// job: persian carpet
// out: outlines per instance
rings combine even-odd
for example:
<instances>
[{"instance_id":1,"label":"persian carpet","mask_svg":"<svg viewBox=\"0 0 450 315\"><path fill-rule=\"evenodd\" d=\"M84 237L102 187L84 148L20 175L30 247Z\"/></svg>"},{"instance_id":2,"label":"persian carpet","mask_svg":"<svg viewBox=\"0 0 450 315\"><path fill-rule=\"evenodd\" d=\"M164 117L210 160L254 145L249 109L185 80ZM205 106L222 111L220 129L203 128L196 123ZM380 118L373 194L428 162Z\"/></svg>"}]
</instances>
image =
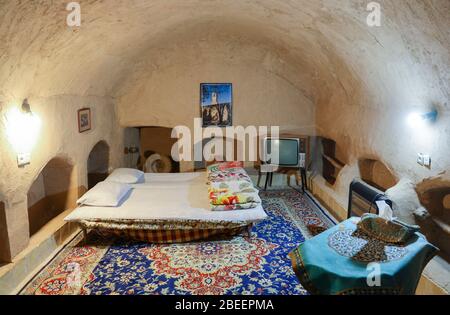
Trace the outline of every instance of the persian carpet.
<instances>
[{"instance_id":1,"label":"persian carpet","mask_svg":"<svg viewBox=\"0 0 450 315\"><path fill-rule=\"evenodd\" d=\"M314 205L308 197L290 188L284 188L260 192L264 208L269 218L254 227L251 237L237 236L231 239L166 245L130 242L116 239L106 241L93 235L86 246L81 241L81 234L76 237L45 267L23 288L20 294L50 295L77 294L108 295L115 294L209 294L222 295L227 294L260 295L273 294L278 295L303 294L307 293L300 284L292 268L288 253L313 234L314 229L326 230L334 224L327 215Z\"/></svg>"}]
</instances>

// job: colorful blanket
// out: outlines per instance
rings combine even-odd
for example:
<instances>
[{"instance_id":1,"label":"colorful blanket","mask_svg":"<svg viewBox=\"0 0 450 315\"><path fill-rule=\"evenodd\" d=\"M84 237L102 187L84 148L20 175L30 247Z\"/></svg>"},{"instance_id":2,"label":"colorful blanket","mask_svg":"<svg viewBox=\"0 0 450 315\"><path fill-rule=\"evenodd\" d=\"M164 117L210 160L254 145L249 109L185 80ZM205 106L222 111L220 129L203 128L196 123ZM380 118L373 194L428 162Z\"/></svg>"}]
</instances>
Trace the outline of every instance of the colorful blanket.
<instances>
[{"instance_id":1,"label":"colorful blanket","mask_svg":"<svg viewBox=\"0 0 450 315\"><path fill-rule=\"evenodd\" d=\"M212 210L221 211L228 210L249 209L257 207L261 203L261 199L259 198L258 191L254 186L250 178L244 169L242 162L225 162L223 163L215 164L208 167L207 171L209 187L209 196L211 208Z\"/></svg>"}]
</instances>

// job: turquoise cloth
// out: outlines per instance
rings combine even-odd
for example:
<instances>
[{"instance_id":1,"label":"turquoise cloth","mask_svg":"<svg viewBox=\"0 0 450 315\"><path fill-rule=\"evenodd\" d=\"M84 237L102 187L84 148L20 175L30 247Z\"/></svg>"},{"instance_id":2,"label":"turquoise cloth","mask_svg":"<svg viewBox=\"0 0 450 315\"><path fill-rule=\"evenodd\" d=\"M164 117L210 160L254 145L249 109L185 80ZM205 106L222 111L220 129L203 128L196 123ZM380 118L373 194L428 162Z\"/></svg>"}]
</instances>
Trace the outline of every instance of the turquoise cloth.
<instances>
[{"instance_id":1,"label":"turquoise cloth","mask_svg":"<svg viewBox=\"0 0 450 315\"><path fill-rule=\"evenodd\" d=\"M414 294L421 276L423 269L432 257L437 253L438 249L427 241L423 235L417 232L411 238L408 242L401 246L397 244L390 244L370 237L357 231L356 224L359 218L351 218L311 239L306 241L290 254L294 269L302 284L310 293L331 295L338 294ZM377 279L375 272L380 271ZM371 264L375 261L379 264Z\"/></svg>"}]
</instances>

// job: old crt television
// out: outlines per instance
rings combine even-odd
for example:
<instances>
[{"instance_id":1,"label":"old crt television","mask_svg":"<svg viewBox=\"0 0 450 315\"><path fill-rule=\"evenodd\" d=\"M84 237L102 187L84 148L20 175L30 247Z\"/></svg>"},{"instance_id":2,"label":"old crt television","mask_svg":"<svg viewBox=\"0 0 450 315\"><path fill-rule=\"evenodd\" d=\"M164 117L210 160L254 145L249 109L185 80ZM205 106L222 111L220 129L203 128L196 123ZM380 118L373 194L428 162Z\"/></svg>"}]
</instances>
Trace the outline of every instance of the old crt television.
<instances>
[{"instance_id":1,"label":"old crt television","mask_svg":"<svg viewBox=\"0 0 450 315\"><path fill-rule=\"evenodd\" d=\"M266 137L264 140L264 163L276 165L282 167L304 167L304 163L305 155L300 149L300 139L296 138L276 138ZM278 163L271 160L271 156L278 155Z\"/></svg>"}]
</instances>

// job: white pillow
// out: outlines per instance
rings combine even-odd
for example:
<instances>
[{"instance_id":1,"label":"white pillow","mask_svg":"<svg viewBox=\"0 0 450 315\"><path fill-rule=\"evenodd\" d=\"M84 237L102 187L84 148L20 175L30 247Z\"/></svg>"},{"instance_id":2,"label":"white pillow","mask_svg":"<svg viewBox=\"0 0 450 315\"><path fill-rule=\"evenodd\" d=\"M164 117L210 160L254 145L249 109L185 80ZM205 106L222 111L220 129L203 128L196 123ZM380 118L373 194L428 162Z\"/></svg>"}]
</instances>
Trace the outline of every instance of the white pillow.
<instances>
[{"instance_id":1,"label":"white pillow","mask_svg":"<svg viewBox=\"0 0 450 315\"><path fill-rule=\"evenodd\" d=\"M133 184L140 183L144 182L144 172L140 171L140 170L128 168L117 168L119 169L115 169L107 178L106 181L116 182L121 183Z\"/></svg>"},{"instance_id":2,"label":"white pillow","mask_svg":"<svg viewBox=\"0 0 450 315\"><path fill-rule=\"evenodd\" d=\"M79 199L77 201L78 205L83 205L105 207L115 207L119 205L122 200L130 191L133 188L128 184L113 182L112 181L108 182L104 181L97 184L92 189L87 192Z\"/></svg>"}]
</instances>

